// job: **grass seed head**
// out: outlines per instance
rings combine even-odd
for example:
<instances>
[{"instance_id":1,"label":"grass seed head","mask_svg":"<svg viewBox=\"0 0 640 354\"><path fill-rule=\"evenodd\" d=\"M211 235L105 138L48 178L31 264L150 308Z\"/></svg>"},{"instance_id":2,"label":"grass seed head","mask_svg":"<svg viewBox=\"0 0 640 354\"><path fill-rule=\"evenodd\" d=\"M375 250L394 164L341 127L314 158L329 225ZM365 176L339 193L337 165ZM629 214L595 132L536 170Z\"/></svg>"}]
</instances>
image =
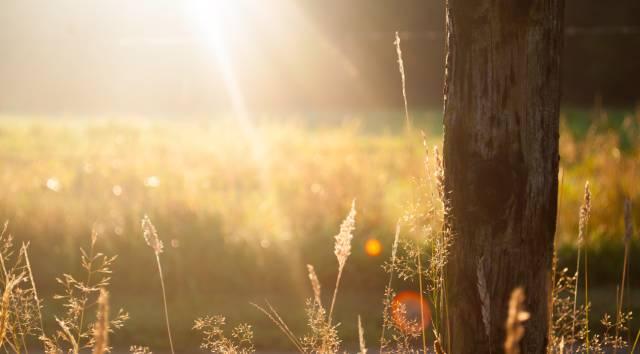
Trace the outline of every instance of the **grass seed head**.
<instances>
[{"instance_id":1,"label":"grass seed head","mask_svg":"<svg viewBox=\"0 0 640 354\"><path fill-rule=\"evenodd\" d=\"M313 266L309 264L307 266L308 270L308 274L312 287L314 295L315 300L319 306L322 306L321 301L321 286L318 278Z\"/></svg>"},{"instance_id":2,"label":"grass seed head","mask_svg":"<svg viewBox=\"0 0 640 354\"><path fill-rule=\"evenodd\" d=\"M585 240L586 234L586 228L589 220L591 208L591 199L590 186L588 180L585 184L584 191L583 203L580 209L579 227L578 242L579 246L582 245Z\"/></svg>"},{"instance_id":3,"label":"grass seed head","mask_svg":"<svg viewBox=\"0 0 640 354\"><path fill-rule=\"evenodd\" d=\"M340 226L340 230L339 234L335 236L335 248L334 252L337 258L340 268L344 267L347 259L351 253L351 242L353 238L353 231L355 228L355 217L356 213L355 206L355 200L353 200L351 208L349 213Z\"/></svg>"},{"instance_id":4,"label":"grass seed head","mask_svg":"<svg viewBox=\"0 0 640 354\"><path fill-rule=\"evenodd\" d=\"M159 237L156 229L147 215L146 214L143 218L141 223L143 231L143 235L146 242L154 251L158 254L162 253L163 249L163 244Z\"/></svg>"}]
</instances>

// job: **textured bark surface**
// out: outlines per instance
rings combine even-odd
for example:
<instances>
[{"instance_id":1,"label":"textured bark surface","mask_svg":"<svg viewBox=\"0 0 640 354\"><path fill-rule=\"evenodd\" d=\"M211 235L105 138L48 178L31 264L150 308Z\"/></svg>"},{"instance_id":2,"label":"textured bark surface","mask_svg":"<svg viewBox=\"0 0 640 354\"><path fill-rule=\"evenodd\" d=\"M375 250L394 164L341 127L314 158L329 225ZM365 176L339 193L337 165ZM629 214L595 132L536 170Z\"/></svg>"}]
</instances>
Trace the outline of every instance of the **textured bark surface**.
<instances>
[{"instance_id":1,"label":"textured bark surface","mask_svg":"<svg viewBox=\"0 0 640 354\"><path fill-rule=\"evenodd\" d=\"M512 289L522 285L526 294L525 306L531 313L521 345L522 353L544 353L547 344L550 288L550 275L556 219L558 160L560 79L560 54L562 43L563 0L449 0L447 4L447 49L445 91L445 139L444 144L445 188L449 194L451 213L447 219L455 237L447 269L447 284L451 354L468 353L503 353L508 300Z\"/></svg>"}]
</instances>

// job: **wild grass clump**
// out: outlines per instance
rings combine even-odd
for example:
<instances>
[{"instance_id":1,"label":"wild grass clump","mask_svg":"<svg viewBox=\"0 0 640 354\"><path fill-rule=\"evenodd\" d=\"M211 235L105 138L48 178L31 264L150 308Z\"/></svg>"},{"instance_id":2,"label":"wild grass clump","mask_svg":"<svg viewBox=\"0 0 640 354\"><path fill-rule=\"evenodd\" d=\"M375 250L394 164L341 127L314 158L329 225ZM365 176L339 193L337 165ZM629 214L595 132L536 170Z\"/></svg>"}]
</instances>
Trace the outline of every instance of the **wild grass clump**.
<instances>
[{"instance_id":1,"label":"wild grass clump","mask_svg":"<svg viewBox=\"0 0 640 354\"><path fill-rule=\"evenodd\" d=\"M591 214L592 195L588 181L584 188L583 202L579 212L579 226L578 230L576 272L570 275L567 268L557 271L555 266L559 260L554 259L555 284L553 283L551 308L549 353L585 353L606 353L608 349L613 349L614 353L621 349L628 348L630 344L625 338L625 334L629 332L628 324L632 317L632 312L624 312L622 303L624 298L626 270L628 266L628 245L631 239L632 231L625 233L625 253L622 272L622 281L615 295L615 317L605 313L600 321L601 329L600 333L595 333L591 330L589 317L591 310L591 303L589 299L589 285L588 248L589 234L588 227ZM579 284L581 273L581 255L584 255L582 274L584 284L583 291L583 303L578 302L580 288ZM625 203L626 212L624 218L627 225L631 225L630 210L630 205ZM632 230L632 225L625 228Z\"/></svg>"},{"instance_id":2,"label":"wild grass clump","mask_svg":"<svg viewBox=\"0 0 640 354\"><path fill-rule=\"evenodd\" d=\"M70 353L77 354L84 349L96 349L104 352L108 350L107 343L107 335L105 331L112 331L122 328L129 315L121 309L112 318L107 320L106 309L106 297L105 292L111 281L112 267L118 256L109 256L97 251L96 247L98 239L98 232L92 231L89 253L81 248L81 265L85 272L83 281L70 274L64 274L56 280L64 287L62 293L55 295L54 299L62 302L62 306L66 309L64 316L55 318L58 328L53 335L42 337L47 353ZM87 321L88 312L95 304L99 304L97 317L95 322ZM96 331L101 332L101 337L95 337ZM96 339L100 339L101 343L96 343Z\"/></svg>"},{"instance_id":3,"label":"wild grass clump","mask_svg":"<svg viewBox=\"0 0 640 354\"><path fill-rule=\"evenodd\" d=\"M263 306L256 304L251 304L267 316L282 332L300 353L337 353L340 349L341 340L338 334L337 328L339 324L333 324L332 315L337 296L344 267L348 258L351 254L353 234L355 227L356 208L354 199L351 205L350 211L340 226L339 233L335 236L334 251L338 265L336 282L328 313L322 304L321 295L321 286L313 266L307 265L308 273L313 293L313 298L307 300L305 307L309 332L301 337L296 336L272 305L268 302ZM362 337L361 344L362 349L364 345L364 340ZM359 328L361 331L361 322L359 321Z\"/></svg>"},{"instance_id":4,"label":"wild grass clump","mask_svg":"<svg viewBox=\"0 0 640 354\"><path fill-rule=\"evenodd\" d=\"M231 331L231 336L227 337L224 332L224 328L226 324L226 320L224 316L217 315L213 316L207 316L196 320L192 329L199 331L203 337L201 345L201 349L214 353L229 354L248 354L256 352L253 345L253 331L251 326L247 324L240 324Z\"/></svg>"},{"instance_id":5,"label":"wild grass clump","mask_svg":"<svg viewBox=\"0 0 640 354\"><path fill-rule=\"evenodd\" d=\"M0 344L7 352L20 353L28 353L30 345L36 340L41 342L42 346L41 350L48 354L78 354L85 349L95 354L103 354L109 352L109 334L122 328L129 315L121 309L110 319L107 289L111 279L111 268L116 259L96 251L98 232L92 231L89 253L81 249L81 266L84 270L84 280L79 280L71 274L64 274L56 280L63 288L62 294L54 295L53 299L61 302L64 312L63 316L55 317L57 327L51 334L45 330L42 312L43 306L38 294L28 253L29 244L22 244L17 253L12 237L8 232L8 224L6 222L0 235L0 266L2 273L0 280L3 289L0 304ZM95 306L95 317L90 315Z\"/></svg>"},{"instance_id":6,"label":"wild grass clump","mask_svg":"<svg viewBox=\"0 0 640 354\"><path fill-rule=\"evenodd\" d=\"M383 303L383 324L380 347L382 352L402 352L411 348L410 343L420 337L422 352L427 352L429 338L426 330L430 325L433 342L433 347L442 352L448 348L448 343L443 335L447 333L448 317L445 278L445 269L453 236L445 221L447 210L447 197L444 191L444 170L437 146L430 152L424 138L425 155L424 174L415 181L413 197L406 209L405 215L398 223L390 261L385 264L384 268L389 274L389 283L385 291ZM395 304L393 300L396 294L392 286L394 278L406 282L417 282L420 301L420 317L416 324L406 317L402 304ZM433 307L431 323L424 323L425 315L425 304L429 304ZM400 238L400 227L405 229L406 236Z\"/></svg>"}]
</instances>

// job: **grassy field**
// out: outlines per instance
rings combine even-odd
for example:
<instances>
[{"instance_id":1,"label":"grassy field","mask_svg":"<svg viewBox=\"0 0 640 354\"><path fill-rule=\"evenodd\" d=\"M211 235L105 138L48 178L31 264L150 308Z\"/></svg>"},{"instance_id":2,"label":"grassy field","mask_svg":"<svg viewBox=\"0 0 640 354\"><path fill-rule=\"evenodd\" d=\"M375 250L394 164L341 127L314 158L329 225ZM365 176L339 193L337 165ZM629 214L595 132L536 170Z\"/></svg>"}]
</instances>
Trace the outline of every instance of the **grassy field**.
<instances>
[{"instance_id":1,"label":"grassy field","mask_svg":"<svg viewBox=\"0 0 640 354\"><path fill-rule=\"evenodd\" d=\"M386 279L381 266L390 254L395 225L417 192L416 182L423 174L424 149L418 129L425 130L429 146L441 144L441 120L438 113L426 112L415 115L417 130L408 133L402 129L402 116L394 113L347 116L271 117L257 118L255 126L244 126L225 116L212 121L195 119L185 121L128 119L83 120L6 117L0 120L0 219L10 220L9 229L17 241L29 241L34 275L46 307L45 326L55 326L52 314L62 310L50 297L61 289L54 279L62 273L81 274L79 247L89 248L92 228L99 233L97 246L105 253L119 256L113 268L112 307L126 307L132 319L114 338L115 346L148 345L158 350L166 349L160 287L152 254L143 240L140 219L148 214L166 245L162 257L176 346L184 351L197 346L198 336L191 328L196 317L216 313L228 316L230 323L249 322L256 327L255 342L258 348L288 348L286 338L248 302L259 302L266 298L283 311L294 331L304 326L304 299L311 296L305 264L314 264L321 283L330 287L335 280L336 261L333 255L333 238L353 199L357 200L358 212L352 255L343 275L342 294L336 305L336 321L343 323L338 330L347 343L357 343L356 316L361 313L368 341L375 343L381 323L382 300ZM563 116L561 140L561 195L557 236L562 265L574 265L578 215L585 180L590 180L593 196L589 247L595 312L602 311L609 291L614 295L622 267L623 201L626 196L639 206L640 194L637 179L640 162L640 113L628 111L605 112L569 110ZM640 277L640 241L633 239L629 279ZM367 240L379 240L383 248L378 256L366 253ZM640 307L640 292L634 289L628 299L632 307ZM399 287L415 288L415 284L407 283ZM635 221L640 218L635 207Z\"/></svg>"}]
</instances>

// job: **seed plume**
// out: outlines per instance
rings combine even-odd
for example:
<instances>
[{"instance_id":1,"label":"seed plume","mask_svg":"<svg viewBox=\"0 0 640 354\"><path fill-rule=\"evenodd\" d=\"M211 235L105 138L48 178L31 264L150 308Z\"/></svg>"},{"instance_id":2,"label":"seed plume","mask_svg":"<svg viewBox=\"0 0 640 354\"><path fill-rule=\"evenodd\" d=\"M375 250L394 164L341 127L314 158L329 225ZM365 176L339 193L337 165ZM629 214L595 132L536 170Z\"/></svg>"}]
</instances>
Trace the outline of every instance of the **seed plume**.
<instances>
[{"instance_id":1,"label":"seed plume","mask_svg":"<svg viewBox=\"0 0 640 354\"><path fill-rule=\"evenodd\" d=\"M143 218L141 223L143 231L143 235L146 242L157 254L162 253L163 249L163 242L159 239L157 231L155 227L152 223L149 217L146 214Z\"/></svg>"},{"instance_id":2,"label":"seed plume","mask_svg":"<svg viewBox=\"0 0 640 354\"><path fill-rule=\"evenodd\" d=\"M314 295L315 300L319 306L322 306L321 301L321 288L320 283L316 274L313 266L309 264L307 266L308 270L308 274L312 287Z\"/></svg>"},{"instance_id":3,"label":"seed plume","mask_svg":"<svg viewBox=\"0 0 640 354\"><path fill-rule=\"evenodd\" d=\"M356 213L355 208L355 200L353 200L349 214L347 216L340 226L340 230L339 234L335 236L335 248L334 252L337 258L339 264L339 268L342 269L347 259L351 253L351 242L353 238L353 234L352 233L355 228L355 217Z\"/></svg>"}]
</instances>

